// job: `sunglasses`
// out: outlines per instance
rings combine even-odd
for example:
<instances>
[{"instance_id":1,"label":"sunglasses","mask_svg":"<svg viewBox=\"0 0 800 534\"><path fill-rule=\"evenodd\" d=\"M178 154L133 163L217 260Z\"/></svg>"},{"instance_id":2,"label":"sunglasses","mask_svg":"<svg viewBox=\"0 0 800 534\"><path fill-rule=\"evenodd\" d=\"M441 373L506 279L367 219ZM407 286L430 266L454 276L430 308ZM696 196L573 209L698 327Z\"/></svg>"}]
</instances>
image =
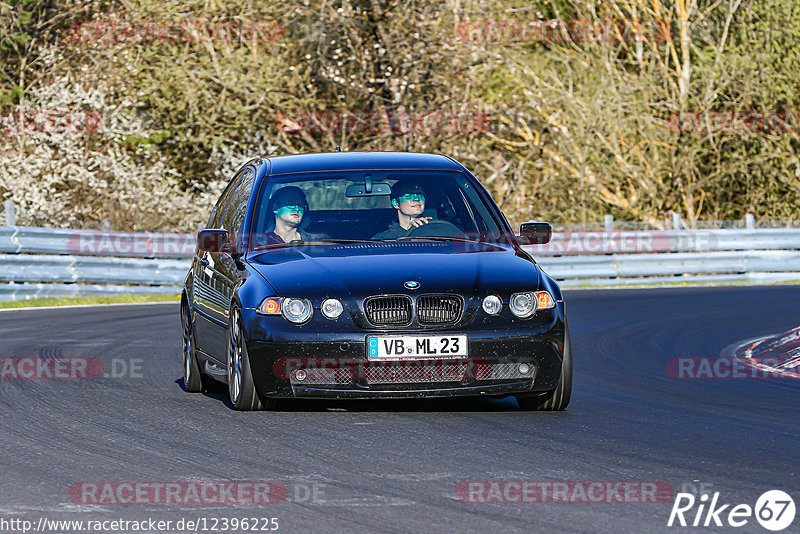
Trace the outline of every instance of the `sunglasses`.
<instances>
[{"instance_id":1,"label":"sunglasses","mask_svg":"<svg viewBox=\"0 0 800 534\"><path fill-rule=\"evenodd\" d=\"M414 201L422 203L426 202L425 201L425 196L421 194L406 194L399 196L397 200L401 203L408 201Z\"/></svg>"},{"instance_id":2,"label":"sunglasses","mask_svg":"<svg viewBox=\"0 0 800 534\"><path fill-rule=\"evenodd\" d=\"M297 205L290 205L286 206L283 206L274 212L277 214L283 214L292 212L301 214L304 213L305 209L303 206Z\"/></svg>"}]
</instances>

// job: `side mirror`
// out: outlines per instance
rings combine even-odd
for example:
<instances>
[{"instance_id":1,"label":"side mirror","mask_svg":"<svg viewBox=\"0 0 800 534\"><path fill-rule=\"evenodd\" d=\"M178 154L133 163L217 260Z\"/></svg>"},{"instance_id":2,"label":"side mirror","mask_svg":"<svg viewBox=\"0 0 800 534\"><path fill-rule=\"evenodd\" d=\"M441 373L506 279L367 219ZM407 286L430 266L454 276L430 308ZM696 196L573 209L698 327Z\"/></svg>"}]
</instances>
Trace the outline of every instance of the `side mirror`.
<instances>
[{"instance_id":1,"label":"side mirror","mask_svg":"<svg viewBox=\"0 0 800 534\"><path fill-rule=\"evenodd\" d=\"M552 228L550 224L546 222L524 222L520 228L520 240L524 245L545 244L551 240L552 234Z\"/></svg>"},{"instance_id":2,"label":"side mirror","mask_svg":"<svg viewBox=\"0 0 800 534\"><path fill-rule=\"evenodd\" d=\"M197 246L202 251L214 253L223 252L229 252L230 248L228 231L223 229L206 229L199 231L197 237Z\"/></svg>"}]
</instances>

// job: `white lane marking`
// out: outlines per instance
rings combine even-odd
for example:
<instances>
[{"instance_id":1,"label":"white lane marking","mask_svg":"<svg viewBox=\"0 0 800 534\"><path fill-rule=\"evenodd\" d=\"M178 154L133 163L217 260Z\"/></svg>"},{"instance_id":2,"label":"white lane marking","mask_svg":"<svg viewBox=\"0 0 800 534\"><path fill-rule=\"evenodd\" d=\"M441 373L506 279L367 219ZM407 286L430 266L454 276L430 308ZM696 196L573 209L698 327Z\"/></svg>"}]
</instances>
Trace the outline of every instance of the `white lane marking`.
<instances>
[{"instance_id":1,"label":"white lane marking","mask_svg":"<svg viewBox=\"0 0 800 534\"><path fill-rule=\"evenodd\" d=\"M25 311L30 310L52 310L69 309L95 307L124 306L144 306L153 305L176 304L180 304L180 300L175 300L174 302L170 301L133 303L111 303L89 304L74 305L54 306L23 307L15 308L4 308L0 309L0 312Z\"/></svg>"},{"instance_id":2,"label":"white lane marking","mask_svg":"<svg viewBox=\"0 0 800 534\"><path fill-rule=\"evenodd\" d=\"M22 505L14 506L0 507L0 514L7 514L12 515L33 512L71 512L86 513L111 512L112 510L103 506L87 504L62 503L53 507L31 506Z\"/></svg>"},{"instance_id":3,"label":"white lane marking","mask_svg":"<svg viewBox=\"0 0 800 534\"><path fill-rule=\"evenodd\" d=\"M389 474L369 473L370 477L390 479L390 480L413 481L419 481L442 480L456 478L456 473L419 473Z\"/></svg>"},{"instance_id":4,"label":"white lane marking","mask_svg":"<svg viewBox=\"0 0 800 534\"><path fill-rule=\"evenodd\" d=\"M326 499L317 503L310 502L305 504L313 504L319 506L357 507L393 506L408 506L418 504L414 500L375 495L370 497L362 498L342 499L334 500Z\"/></svg>"}]
</instances>

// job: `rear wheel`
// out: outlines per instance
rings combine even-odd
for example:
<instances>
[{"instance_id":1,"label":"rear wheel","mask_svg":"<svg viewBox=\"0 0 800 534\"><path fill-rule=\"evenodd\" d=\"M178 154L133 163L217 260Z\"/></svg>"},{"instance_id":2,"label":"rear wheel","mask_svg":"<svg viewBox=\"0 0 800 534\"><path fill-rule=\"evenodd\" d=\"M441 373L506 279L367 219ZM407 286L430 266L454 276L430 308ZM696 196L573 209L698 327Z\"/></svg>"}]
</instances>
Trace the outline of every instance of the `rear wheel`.
<instances>
[{"instance_id":1,"label":"rear wheel","mask_svg":"<svg viewBox=\"0 0 800 534\"><path fill-rule=\"evenodd\" d=\"M564 352L559 380L557 387L552 391L540 396L532 397L525 397L517 396L517 402L522 410L545 411L560 411L566 409L571 399L572 385L572 365L571 338L568 323L565 317L565 333Z\"/></svg>"},{"instance_id":2,"label":"rear wheel","mask_svg":"<svg viewBox=\"0 0 800 534\"><path fill-rule=\"evenodd\" d=\"M230 314L228 345L227 369L229 398L235 410L246 411L261 410L274 407L276 400L267 398L261 398L254 385L246 345L244 341L239 311L235 307Z\"/></svg>"},{"instance_id":3,"label":"rear wheel","mask_svg":"<svg viewBox=\"0 0 800 534\"><path fill-rule=\"evenodd\" d=\"M184 301L181 306L181 315L183 335L183 378L186 391L195 393L205 391L208 389L211 379L202 373L197 362L191 314L189 310L188 303Z\"/></svg>"}]
</instances>

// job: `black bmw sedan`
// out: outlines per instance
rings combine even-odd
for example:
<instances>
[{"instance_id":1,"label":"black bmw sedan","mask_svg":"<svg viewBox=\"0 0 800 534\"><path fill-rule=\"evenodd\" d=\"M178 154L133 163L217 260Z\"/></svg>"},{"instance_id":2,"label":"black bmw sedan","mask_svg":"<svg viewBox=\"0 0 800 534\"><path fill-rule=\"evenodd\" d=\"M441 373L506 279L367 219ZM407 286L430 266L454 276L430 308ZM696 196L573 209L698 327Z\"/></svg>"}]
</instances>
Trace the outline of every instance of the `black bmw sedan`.
<instances>
[{"instance_id":1,"label":"black bmw sedan","mask_svg":"<svg viewBox=\"0 0 800 534\"><path fill-rule=\"evenodd\" d=\"M569 331L561 289L520 245L549 241L550 224L537 222L523 224L518 238L483 186L462 164L444 155L404 153L330 153L261 158L250 161L233 177L212 211L205 230L199 231L196 254L181 294L184 387L191 392L205 391L215 381L226 384L232 405L241 411L272 408L280 398L368 398L514 395L523 410L564 410L571 399L572 363Z\"/></svg>"}]
</instances>

